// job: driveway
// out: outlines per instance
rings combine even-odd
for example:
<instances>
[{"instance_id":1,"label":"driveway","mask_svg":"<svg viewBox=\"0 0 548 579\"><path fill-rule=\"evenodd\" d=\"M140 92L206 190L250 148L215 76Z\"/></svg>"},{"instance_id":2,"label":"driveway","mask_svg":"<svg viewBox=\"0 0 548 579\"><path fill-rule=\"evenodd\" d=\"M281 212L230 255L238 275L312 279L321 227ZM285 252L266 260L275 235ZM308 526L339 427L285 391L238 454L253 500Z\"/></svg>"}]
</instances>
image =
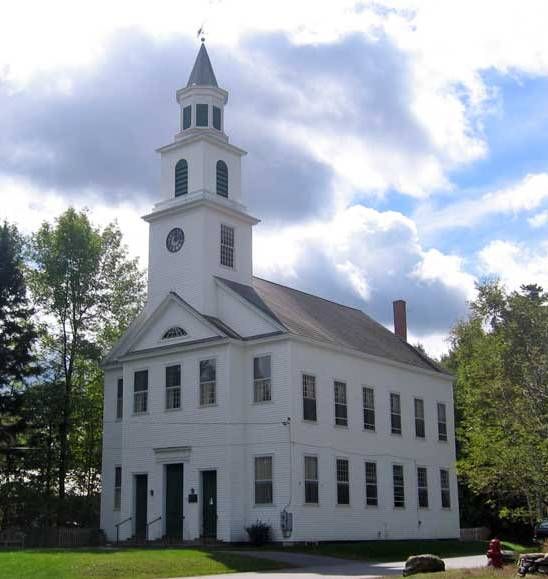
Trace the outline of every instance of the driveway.
<instances>
[{"instance_id":1,"label":"driveway","mask_svg":"<svg viewBox=\"0 0 548 579\"><path fill-rule=\"evenodd\" d=\"M230 579L274 579L286 576L290 579L312 579L316 578L331 579L342 579L350 577L370 578L391 575L401 575L404 567L404 562L385 563L370 563L363 561L353 561L344 559L299 553L278 551L259 552L241 550L243 551L230 551L233 553L278 561L293 567L276 571L235 573L229 575ZM444 559L447 569L477 568L485 566L487 562L484 554L475 556L448 558ZM201 579L219 579L219 575L211 575L209 576L201 576Z\"/></svg>"}]
</instances>

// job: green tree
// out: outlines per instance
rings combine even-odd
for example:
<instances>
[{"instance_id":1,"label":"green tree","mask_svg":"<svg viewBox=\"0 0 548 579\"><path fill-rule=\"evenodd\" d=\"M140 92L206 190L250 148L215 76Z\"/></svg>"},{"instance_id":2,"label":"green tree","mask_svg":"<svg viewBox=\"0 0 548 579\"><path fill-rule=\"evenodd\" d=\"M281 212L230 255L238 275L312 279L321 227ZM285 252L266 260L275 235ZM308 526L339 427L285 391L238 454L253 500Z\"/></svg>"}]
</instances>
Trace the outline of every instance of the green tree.
<instances>
[{"instance_id":1,"label":"green tree","mask_svg":"<svg viewBox=\"0 0 548 579\"><path fill-rule=\"evenodd\" d=\"M32 323L33 309L29 304L23 272L24 266L22 257L23 241L16 228L4 222L0 229L0 485L4 490L0 495L0 518L4 524L8 523L11 502L14 492L11 476L17 438L25 429L26 424L22 411L24 381L36 372L33 355L33 348L36 338L36 333Z\"/></svg>"},{"instance_id":2,"label":"green tree","mask_svg":"<svg viewBox=\"0 0 548 579\"><path fill-rule=\"evenodd\" d=\"M37 335L32 323L33 310L28 301L23 271L22 247L23 241L16 228L5 223L0 228L0 388L11 386L15 383L20 382L34 372L32 347Z\"/></svg>"},{"instance_id":3,"label":"green tree","mask_svg":"<svg viewBox=\"0 0 548 579\"><path fill-rule=\"evenodd\" d=\"M32 239L30 284L37 305L44 319L42 343L45 357L49 362L51 375L58 376L61 387L61 405L58 427L58 451L57 486L59 501L59 523L65 516L63 509L72 454L76 453L77 465L73 482L78 486L82 479L78 474L82 463L87 471L87 481L83 486L91 493L97 486L100 455L100 437L101 427L100 358L142 307L144 296L144 280L136 261L129 258L118 227L111 224L102 231L91 224L86 213L70 208L57 219L54 225L44 223ZM83 448L87 448L88 455L83 459L80 453Z\"/></svg>"},{"instance_id":4,"label":"green tree","mask_svg":"<svg viewBox=\"0 0 548 579\"><path fill-rule=\"evenodd\" d=\"M474 493L484 495L502 517L525 520L531 524L545 513L548 507L548 351L548 295L536 285L522 286L521 291L507 293L499 282L486 282L478 287L478 297L471 305L471 314L468 320L457 325L452 331L452 348L447 362L456 374L457 437L459 448L459 470L465 482Z\"/></svg>"}]
</instances>

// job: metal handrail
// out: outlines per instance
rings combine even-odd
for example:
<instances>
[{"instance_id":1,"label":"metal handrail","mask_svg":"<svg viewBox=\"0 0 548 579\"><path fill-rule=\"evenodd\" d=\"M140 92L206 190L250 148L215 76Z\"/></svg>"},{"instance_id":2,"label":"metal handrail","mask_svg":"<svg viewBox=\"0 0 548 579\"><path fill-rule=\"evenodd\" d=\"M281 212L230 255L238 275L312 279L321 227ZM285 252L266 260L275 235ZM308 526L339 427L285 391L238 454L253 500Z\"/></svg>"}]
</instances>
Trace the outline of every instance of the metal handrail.
<instances>
[{"instance_id":1,"label":"metal handrail","mask_svg":"<svg viewBox=\"0 0 548 579\"><path fill-rule=\"evenodd\" d=\"M115 523L116 531L116 542L118 545L119 541L119 527L124 524L132 520L132 517L129 517L124 520L116 524Z\"/></svg>"},{"instance_id":2,"label":"metal handrail","mask_svg":"<svg viewBox=\"0 0 548 579\"><path fill-rule=\"evenodd\" d=\"M149 538L149 529L150 525L162 519L162 516L158 516L157 518L151 521L146 524L146 539L148 542Z\"/></svg>"}]
</instances>

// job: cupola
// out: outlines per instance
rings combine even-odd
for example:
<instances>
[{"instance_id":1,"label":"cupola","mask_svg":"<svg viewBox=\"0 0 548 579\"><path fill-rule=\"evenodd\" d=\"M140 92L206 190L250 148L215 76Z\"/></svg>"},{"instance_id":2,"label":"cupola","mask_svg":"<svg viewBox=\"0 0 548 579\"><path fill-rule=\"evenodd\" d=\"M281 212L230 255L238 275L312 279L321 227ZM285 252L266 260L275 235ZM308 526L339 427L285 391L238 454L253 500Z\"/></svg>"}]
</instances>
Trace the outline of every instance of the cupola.
<instances>
[{"instance_id":1,"label":"cupola","mask_svg":"<svg viewBox=\"0 0 548 579\"><path fill-rule=\"evenodd\" d=\"M181 139L192 135L199 131L208 131L213 135L226 140L224 132L224 107L228 99L228 93L218 86L214 71L203 40L186 86L176 92L176 97L180 107L180 133L174 138Z\"/></svg>"}]
</instances>

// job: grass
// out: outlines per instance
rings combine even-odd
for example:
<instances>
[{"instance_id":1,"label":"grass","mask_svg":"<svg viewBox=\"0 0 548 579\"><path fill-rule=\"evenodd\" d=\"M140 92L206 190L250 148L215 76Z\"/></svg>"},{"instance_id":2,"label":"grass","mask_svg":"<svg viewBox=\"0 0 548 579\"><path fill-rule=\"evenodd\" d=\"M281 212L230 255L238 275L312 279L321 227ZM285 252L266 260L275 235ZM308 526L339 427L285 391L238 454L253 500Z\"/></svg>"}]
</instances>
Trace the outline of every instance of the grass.
<instances>
[{"instance_id":1,"label":"grass","mask_svg":"<svg viewBox=\"0 0 548 579\"><path fill-rule=\"evenodd\" d=\"M503 579L507 577L516 577L516 565L506 565L503 569L486 568L488 567L472 569L452 570L441 573L419 574L411 576L411 577L419 579Z\"/></svg>"},{"instance_id":2,"label":"grass","mask_svg":"<svg viewBox=\"0 0 548 579\"><path fill-rule=\"evenodd\" d=\"M412 555L428 553L437 555L441 557L454 557L483 554L487 552L488 541L431 540L427 541L415 540L407 540L405 541L377 541L322 543L316 545L298 546L290 547L291 550L319 555L324 555L355 560L365 560L375 562L388 562L403 561ZM513 543L503 542L503 549L508 549L523 553L538 550L538 546L529 546Z\"/></svg>"},{"instance_id":3,"label":"grass","mask_svg":"<svg viewBox=\"0 0 548 579\"><path fill-rule=\"evenodd\" d=\"M203 549L109 549L59 550L34 550L0 551L0 579L85 579L90 578L145 579L225 573L244 571L275 570L286 566L273 561L238 555L227 552L210 551Z\"/></svg>"}]
</instances>

